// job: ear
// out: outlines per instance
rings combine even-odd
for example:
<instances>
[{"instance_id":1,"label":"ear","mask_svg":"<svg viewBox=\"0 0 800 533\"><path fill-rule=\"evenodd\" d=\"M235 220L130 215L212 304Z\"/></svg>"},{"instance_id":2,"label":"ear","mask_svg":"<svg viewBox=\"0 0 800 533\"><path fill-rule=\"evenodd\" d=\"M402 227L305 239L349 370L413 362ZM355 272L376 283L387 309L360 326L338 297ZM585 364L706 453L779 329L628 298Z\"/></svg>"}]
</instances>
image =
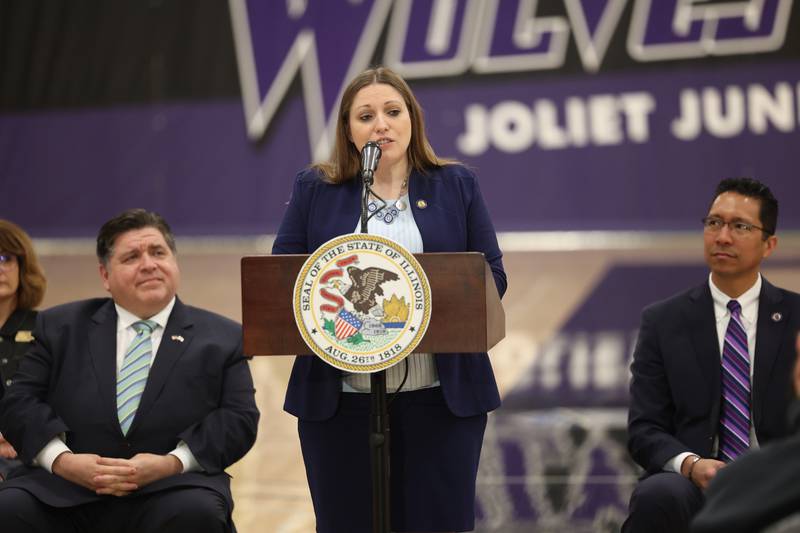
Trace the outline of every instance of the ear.
<instances>
[{"instance_id":1,"label":"ear","mask_svg":"<svg viewBox=\"0 0 800 533\"><path fill-rule=\"evenodd\" d=\"M763 258L767 258L775 250L777 246L778 240L777 236L771 234L764 242L764 247Z\"/></svg>"},{"instance_id":2,"label":"ear","mask_svg":"<svg viewBox=\"0 0 800 533\"><path fill-rule=\"evenodd\" d=\"M103 285L105 290L110 292L109 278L109 274L108 270L104 264L100 262L99 267L99 271Z\"/></svg>"}]
</instances>

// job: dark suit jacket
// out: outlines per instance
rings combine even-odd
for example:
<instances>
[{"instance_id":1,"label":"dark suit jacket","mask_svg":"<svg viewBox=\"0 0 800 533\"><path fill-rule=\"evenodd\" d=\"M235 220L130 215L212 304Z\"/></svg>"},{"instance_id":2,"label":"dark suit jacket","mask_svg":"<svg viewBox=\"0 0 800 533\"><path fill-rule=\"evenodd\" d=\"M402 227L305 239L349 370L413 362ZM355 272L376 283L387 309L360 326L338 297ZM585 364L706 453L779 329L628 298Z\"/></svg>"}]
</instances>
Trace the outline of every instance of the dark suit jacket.
<instances>
[{"instance_id":1,"label":"dark suit jacket","mask_svg":"<svg viewBox=\"0 0 800 533\"><path fill-rule=\"evenodd\" d=\"M705 504L692 523L692 533L749 533L760 530L800 511L800 413L800 402L796 400L793 405L794 433L792 437L768 444L741 457L727 467L719 471L706 492Z\"/></svg>"},{"instance_id":2,"label":"dark suit jacket","mask_svg":"<svg viewBox=\"0 0 800 533\"><path fill-rule=\"evenodd\" d=\"M205 471L175 475L143 487L139 493L150 493L179 486L201 486L217 491L232 505L228 477L224 469L244 455L254 443L259 415L254 399L254 389L247 361L242 354L240 325L220 316L176 302L169 319L151 370L141 402L127 436L122 435L116 412L116 310L111 299L92 299L64 305L39 313L34 334L35 340L0 405L0 426L26 465L55 436L65 432L67 444L74 453L92 453L110 457L129 458L139 453L167 454L183 439ZM72 506L101 499L92 492L40 468L24 466L11 472L8 482L0 484L0 490L13 487L23 488L43 502L53 506Z\"/></svg>"},{"instance_id":3,"label":"dark suit jacket","mask_svg":"<svg viewBox=\"0 0 800 533\"><path fill-rule=\"evenodd\" d=\"M37 314L36 310L28 310L16 309L8 318L0 329L0 398L2 398L6 383L11 381L12 376L17 370L24 355L30 347L30 339L18 340L18 333L23 332L31 332L34 326Z\"/></svg>"},{"instance_id":4,"label":"dark suit jacket","mask_svg":"<svg viewBox=\"0 0 800 533\"><path fill-rule=\"evenodd\" d=\"M17 309L9 317L0 329L0 400L4 396L5 382L11 382L12 375L16 372L24 355L31 346L31 341L26 337L18 340L18 332L32 332L38 311ZM15 459L0 458L0 480L5 479L10 470L19 466L20 462ZM0 427L0 433L2 433L2 427Z\"/></svg>"},{"instance_id":5,"label":"dark suit jacket","mask_svg":"<svg viewBox=\"0 0 800 533\"><path fill-rule=\"evenodd\" d=\"M632 374L628 428L628 448L634 460L650 473L661 471L668 460L682 452L690 451L704 457L710 457L719 422L721 395L721 359L711 292L707 283L645 308L631 368ZM800 324L800 295L775 287L763 279L758 311L751 410L757 438L761 445L787 434L786 415L791 399L790 377L795 359L794 340Z\"/></svg>"},{"instance_id":6,"label":"dark suit jacket","mask_svg":"<svg viewBox=\"0 0 800 533\"><path fill-rule=\"evenodd\" d=\"M410 207L421 234L425 252L453 252L474 251L483 252L491 268L499 294L504 295L507 282L495 233L474 173L460 165L447 165L424 174L412 172L409 182ZM273 254L300 254L311 253L327 241L337 236L353 233L359 221L361 180L351 180L339 185L323 182L315 170L307 170L298 174L290 201L272 250ZM435 355L435 360L445 400L451 412L458 416L470 416L485 413L499 406L500 399L487 353ZM341 386L341 372L315 357L304 356L296 359L291 376L284 406L287 411L305 420L325 420L336 413ZM417 203L424 199L424 208Z\"/></svg>"}]
</instances>

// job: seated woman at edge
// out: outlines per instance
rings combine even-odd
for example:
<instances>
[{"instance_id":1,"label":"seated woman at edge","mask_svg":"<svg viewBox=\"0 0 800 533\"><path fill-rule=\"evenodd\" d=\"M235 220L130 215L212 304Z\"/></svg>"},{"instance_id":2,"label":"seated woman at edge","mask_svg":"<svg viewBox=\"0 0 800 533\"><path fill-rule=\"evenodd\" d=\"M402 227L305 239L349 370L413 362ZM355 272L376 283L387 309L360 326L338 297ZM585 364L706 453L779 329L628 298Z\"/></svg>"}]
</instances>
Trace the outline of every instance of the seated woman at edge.
<instances>
[{"instance_id":1,"label":"seated woman at edge","mask_svg":"<svg viewBox=\"0 0 800 533\"><path fill-rule=\"evenodd\" d=\"M0 399L6 387L11 385L13 375L33 339L31 334L37 313L34 309L42 302L46 287L46 280L33 249L30 237L17 225L5 220L0 219L0 340ZM19 464L15 450L2 436L2 428L0 428L0 479L5 478L7 472Z\"/></svg>"}]
</instances>

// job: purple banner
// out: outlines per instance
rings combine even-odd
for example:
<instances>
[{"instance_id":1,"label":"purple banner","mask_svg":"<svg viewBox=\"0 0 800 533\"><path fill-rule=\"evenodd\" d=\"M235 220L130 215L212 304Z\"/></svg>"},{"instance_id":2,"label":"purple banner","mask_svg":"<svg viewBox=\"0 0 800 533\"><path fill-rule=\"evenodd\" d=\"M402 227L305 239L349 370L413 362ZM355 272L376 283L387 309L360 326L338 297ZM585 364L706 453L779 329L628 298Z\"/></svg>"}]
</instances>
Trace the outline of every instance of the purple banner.
<instances>
[{"instance_id":1,"label":"purple banner","mask_svg":"<svg viewBox=\"0 0 800 533\"><path fill-rule=\"evenodd\" d=\"M800 229L800 210L791 206L800 190L795 174L800 162L800 52L792 0L729 3L729 9L702 2L601 1L567 0L548 11L538 3L516 0L425 2L366 1L250 2L234 0L230 3L242 91L241 99L147 104L89 109L16 111L0 114L0 216L13 219L38 236L91 236L101 221L125 207L142 206L161 211L183 234L244 235L271 233L277 229L295 172L328 155L341 91L354 74L373 63L385 63L405 75L425 109L429 136L437 152L475 167L498 230L668 230L697 228L715 184L723 177L748 174L769 183L783 205L780 228Z\"/></svg>"}]
</instances>

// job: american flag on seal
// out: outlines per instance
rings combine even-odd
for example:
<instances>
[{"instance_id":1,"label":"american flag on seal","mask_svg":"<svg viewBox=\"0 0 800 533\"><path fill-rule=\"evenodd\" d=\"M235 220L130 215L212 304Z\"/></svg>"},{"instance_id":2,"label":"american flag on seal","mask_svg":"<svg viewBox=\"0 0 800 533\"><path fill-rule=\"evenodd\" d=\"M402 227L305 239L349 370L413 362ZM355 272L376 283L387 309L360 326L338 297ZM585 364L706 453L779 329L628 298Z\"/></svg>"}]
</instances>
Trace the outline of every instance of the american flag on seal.
<instances>
[{"instance_id":1,"label":"american flag on seal","mask_svg":"<svg viewBox=\"0 0 800 533\"><path fill-rule=\"evenodd\" d=\"M362 322L353 314L342 308L336 317L334 330L336 338L341 340L348 338L358 332L362 326Z\"/></svg>"}]
</instances>

